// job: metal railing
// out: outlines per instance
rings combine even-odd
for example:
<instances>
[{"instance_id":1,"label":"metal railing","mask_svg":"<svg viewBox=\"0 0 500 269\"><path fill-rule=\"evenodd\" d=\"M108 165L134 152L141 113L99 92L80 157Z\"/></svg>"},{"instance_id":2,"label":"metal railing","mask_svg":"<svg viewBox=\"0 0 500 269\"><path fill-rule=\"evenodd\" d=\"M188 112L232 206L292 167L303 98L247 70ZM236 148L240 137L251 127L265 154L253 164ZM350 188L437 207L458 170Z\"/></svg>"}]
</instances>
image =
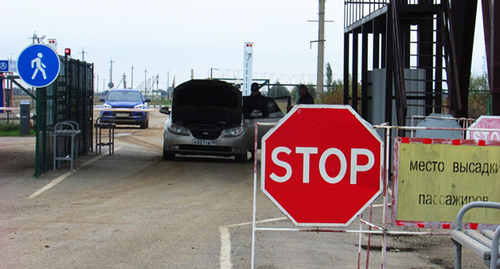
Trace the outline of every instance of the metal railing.
<instances>
[{"instance_id":1,"label":"metal railing","mask_svg":"<svg viewBox=\"0 0 500 269\"><path fill-rule=\"evenodd\" d=\"M424 5L429 4L434 5L439 4L443 1L439 0L398 0L394 1L388 0L344 0L344 27L347 27L359 21L375 12L379 11L389 5L393 2L398 2L399 4L412 5Z\"/></svg>"},{"instance_id":2,"label":"metal railing","mask_svg":"<svg viewBox=\"0 0 500 269\"><path fill-rule=\"evenodd\" d=\"M390 4L390 0L373 0L357 1L353 1L345 0L344 3L344 27L347 27L361 20L371 14L385 7Z\"/></svg>"}]
</instances>

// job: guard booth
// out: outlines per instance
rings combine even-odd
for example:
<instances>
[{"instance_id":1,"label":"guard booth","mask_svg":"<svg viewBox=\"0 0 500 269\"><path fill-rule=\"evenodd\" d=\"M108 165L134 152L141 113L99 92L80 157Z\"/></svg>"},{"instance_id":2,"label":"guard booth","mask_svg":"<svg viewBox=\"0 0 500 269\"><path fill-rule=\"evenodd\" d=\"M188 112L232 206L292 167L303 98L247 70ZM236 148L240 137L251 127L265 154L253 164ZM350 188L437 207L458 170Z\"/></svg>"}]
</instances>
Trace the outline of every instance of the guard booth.
<instances>
[{"instance_id":1,"label":"guard booth","mask_svg":"<svg viewBox=\"0 0 500 269\"><path fill-rule=\"evenodd\" d=\"M73 121L78 123L81 133L77 138L76 146L77 152L77 156L82 156L92 150L93 124L93 64L84 62L65 56L59 56L61 64L60 73L54 82L46 87L36 89L36 128L35 171L34 176L36 179L40 175L53 167L54 161L54 129L56 124L65 121ZM71 147L69 139L60 149L65 153L69 154Z\"/></svg>"}]
</instances>

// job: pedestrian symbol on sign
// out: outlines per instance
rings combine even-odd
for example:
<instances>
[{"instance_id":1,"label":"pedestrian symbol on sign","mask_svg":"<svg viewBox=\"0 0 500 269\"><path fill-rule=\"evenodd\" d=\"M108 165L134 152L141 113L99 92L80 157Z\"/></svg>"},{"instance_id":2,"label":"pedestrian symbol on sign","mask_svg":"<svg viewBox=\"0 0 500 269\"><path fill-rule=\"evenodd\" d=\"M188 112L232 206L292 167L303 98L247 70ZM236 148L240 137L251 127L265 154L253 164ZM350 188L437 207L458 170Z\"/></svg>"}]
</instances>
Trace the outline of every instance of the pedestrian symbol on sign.
<instances>
[{"instance_id":1,"label":"pedestrian symbol on sign","mask_svg":"<svg viewBox=\"0 0 500 269\"><path fill-rule=\"evenodd\" d=\"M36 65L36 68L31 78L34 80L39 70L42 73L43 77L43 79L47 79L46 73L44 69L46 68L46 65L42 63L41 59L43 58L43 55L40 51L37 55L37 57L31 61L31 68L34 68Z\"/></svg>"},{"instance_id":2,"label":"pedestrian symbol on sign","mask_svg":"<svg viewBox=\"0 0 500 269\"><path fill-rule=\"evenodd\" d=\"M17 64L19 75L24 82L34 87L45 87L49 85L58 77L60 68L60 62L59 57L55 51L49 46L41 44L33 44L21 52Z\"/></svg>"}]
</instances>

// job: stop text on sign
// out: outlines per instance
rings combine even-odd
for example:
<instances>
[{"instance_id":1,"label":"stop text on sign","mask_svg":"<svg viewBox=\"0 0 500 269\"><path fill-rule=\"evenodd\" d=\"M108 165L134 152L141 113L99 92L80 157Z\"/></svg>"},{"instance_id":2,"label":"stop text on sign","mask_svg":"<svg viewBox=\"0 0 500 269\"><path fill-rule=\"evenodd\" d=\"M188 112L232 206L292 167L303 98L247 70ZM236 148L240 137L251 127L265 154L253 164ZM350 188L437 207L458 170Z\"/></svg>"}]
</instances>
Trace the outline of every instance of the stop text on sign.
<instances>
[{"instance_id":1,"label":"stop text on sign","mask_svg":"<svg viewBox=\"0 0 500 269\"><path fill-rule=\"evenodd\" d=\"M348 162L344 153L339 148L329 148L322 152L317 166L322 179L328 183L333 184L339 183L343 179L344 179L347 172ZM375 165L375 158L373 152L368 149L362 148L351 148L350 156L350 184L357 184L357 173L370 170ZM292 150L289 148L284 146L280 146L273 149L271 156L271 159L273 163L285 169L285 174L281 176L273 172L270 176L271 179L279 183L283 183L287 181L292 177L293 169L289 162L279 159L279 154L284 153L288 155L292 154ZM311 155L315 154L319 154L317 147L295 147L295 154L299 154L303 155L303 159L302 168L303 172L302 179L303 183L310 183ZM340 169L336 175L329 175L326 168L326 163L329 158L336 158L340 164ZM359 160L360 160L359 156L365 156L368 160L365 164L360 164Z\"/></svg>"},{"instance_id":2,"label":"stop text on sign","mask_svg":"<svg viewBox=\"0 0 500 269\"><path fill-rule=\"evenodd\" d=\"M472 137L473 135L472 139L479 140L485 140L489 141L493 140L500 141L500 132L481 131L474 131Z\"/></svg>"}]
</instances>

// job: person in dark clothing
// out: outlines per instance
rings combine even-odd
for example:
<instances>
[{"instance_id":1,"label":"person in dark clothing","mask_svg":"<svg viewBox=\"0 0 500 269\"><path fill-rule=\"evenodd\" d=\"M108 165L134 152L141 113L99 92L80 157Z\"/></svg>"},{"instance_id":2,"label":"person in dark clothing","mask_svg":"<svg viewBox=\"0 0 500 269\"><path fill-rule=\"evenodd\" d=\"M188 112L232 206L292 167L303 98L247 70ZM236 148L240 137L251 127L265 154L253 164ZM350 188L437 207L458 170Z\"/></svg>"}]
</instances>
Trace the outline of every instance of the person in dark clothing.
<instances>
[{"instance_id":1,"label":"person in dark clothing","mask_svg":"<svg viewBox=\"0 0 500 269\"><path fill-rule=\"evenodd\" d=\"M267 105L267 101L266 97L261 94L259 90L259 86L258 83L253 83L251 86L251 95L244 98L243 107L243 112L245 117L249 117L251 113L255 110L260 110L262 114L262 117L268 117L269 113Z\"/></svg>"},{"instance_id":2,"label":"person in dark clothing","mask_svg":"<svg viewBox=\"0 0 500 269\"><path fill-rule=\"evenodd\" d=\"M251 95L245 97L243 101L243 113L245 118L250 118L250 115L253 111L258 110L262 112L262 118L269 117L269 112L267 104L268 102L267 98L260 93L258 83L252 83L251 88ZM247 161L254 161L255 156L255 152L253 148L248 150L251 154L251 158Z\"/></svg>"},{"instance_id":3,"label":"person in dark clothing","mask_svg":"<svg viewBox=\"0 0 500 269\"><path fill-rule=\"evenodd\" d=\"M314 99L311 94L308 93L308 89L306 85L302 84L298 86L298 93L300 97L298 101L297 100L297 104L314 104Z\"/></svg>"}]
</instances>

